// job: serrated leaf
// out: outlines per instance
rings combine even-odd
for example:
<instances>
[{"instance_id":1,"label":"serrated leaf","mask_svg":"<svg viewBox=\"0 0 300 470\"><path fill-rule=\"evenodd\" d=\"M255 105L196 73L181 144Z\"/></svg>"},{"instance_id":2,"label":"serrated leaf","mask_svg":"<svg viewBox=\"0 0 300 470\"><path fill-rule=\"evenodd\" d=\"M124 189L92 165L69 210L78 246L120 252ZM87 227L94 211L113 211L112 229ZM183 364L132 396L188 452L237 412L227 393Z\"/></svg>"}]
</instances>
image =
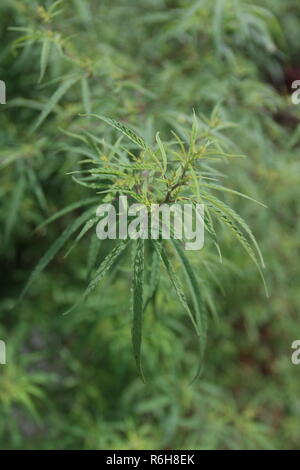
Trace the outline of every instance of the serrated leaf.
<instances>
[{"instance_id":1,"label":"serrated leaf","mask_svg":"<svg viewBox=\"0 0 300 470\"><path fill-rule=\"evenodd\" d=\"M254 252L247 240L241 231L237 226L223 211L216 207L212 205L211 209L215 214L218 217L231 229L252 260L256 266L258 270L264 285L266 296L269 297L268 291L265 279L261 268L258 262Z\"/></svg>"},{"instance_id":2,"label":"serrated leaf","mask_svg":"<svg viewBox=\"0 0 300 470\"><path fill-rule=\"evenodd\" d=\"M35 172L29 167L27 169L28 176L31 184L32 190L35 194L38 201L42 209L46 212L48 209L47 205L47 201L41 185L39 181Z\"/></svg>"},{"instance_id":3,"label":"serrated leaf","mask_svg":"<svg viewBox=\"0 0 300 470\"><path fill-rule=\"evenodd\" d=\"M163 173L164 175L167 170L167 156L162 142L159 136L159 132L157 132L156 135L156 140L158 144L162 158L163 164Z\"/></svg>"},{"instance_id":4,"label":"serrated leaf","mask_svg":"<svg viewBox=\"0 0 300 470\"><path fill-rule=\"evenodd\" d=\"M87 221L84 225L80 232L76 238L74 242L65 255L65 257L67 257L77 244L92 227L96 224L99 219L100 218L96 216Z\"/></svg>"},{"instance_id":5,"label":"serrated leaf","mask_svg":"<svg viewBox=\"0 0 300 470\"><path fill-rule=\"evenodd\" d=\"M87 265L87 280L89 281L96 262L100 247L101 243L101 240L96 237L92 235L90 239L89 250L88 248Z\"/></svg>"},{"instance_id":6,"label":"serrated leaf","mask_svg":"<svg viewBox=\"0 0 300 470\"><path fill-rule=\"evenodd\" d=\"M256 250L260 260L262 267L266 267L265 266L262 254L255 238L250 228L242 218L230 207L209 193L205 192L201 189L201 194L216 207L221 210L225 214L226 214L232 219L236 221L243 229L247 234L252 242ZM256 258L255 254L252 255Z\"/></svg>"},{"instance_id":7,"label":"serrated leaf","mask_svg":"<svg viewBox=\"0 0 300 470\"><path fill-rule=\"evenodd\" d=\"M91 279L80 300L76 303L70 308L64 312L64 316L68 314L81 304L91 293L97 286L112 266L116 260L125 249L129 240L123 240L118 243L111 251L102 261L97 269L93 278Z\"/></svg>"},{"instance_id":8,"label":"serrated leaf","mask_svg":"<svg viewBox=\"0 0 300 470\"><path fill-rule=\"evenodd\" d=\"M161 243L153 239L153 244L159 255L165 267L171 281L175 289L175 291L180 301L191 320L192 323L198 336L200 335L199 329L196 321L193 314L190 309L181 283L175 272L173 267Z\"/></svg>"},{"instance_id":9,"label":"serrated leaf","mask_svg":"<svg viewBox=\"0 0 300 470\"><path fill-rule=\"evenodd\" d=\"M224 4L224 0L217 0L215 3L214 11L213 26L214 40L217 51L220 55L222 43L223 26Z\"/></svg>"},{"instance_id":10,"label":"serrated leaf","mask_svg":"<svg viewBox=\"0 0 300 470\"><path fill-rule=\"evenodd\" d=\"M111 267L115 261L125 249L129 240L121 240L104 259L96 270L95 275L88 285L83 295L83 299L86 299L90 294L97 286L106 273Z\"/></svg>"},{"instance_id":11,"label":"serrated leaf","mask_svg":"<svg viewBox=\"0 0 300 470\"><path fill-rule=\"evenodd\" d=\"M129 127L113 119L104 116L93 114L88 115L88 114L84 116L88 116L95 117L105 122L111 126L115 128L121 132L126 136L139 147L149 153L161 168L161 164L155 155L155 154L151 148L145 141L145 140Z\"/></svg>"},{"instance_id":12,"label":"serrated leaf","mask_svg":"<svg viewBox=\"0 0 300 470\"><path fill-rule=\"evenodd\" d=\"M185 254L179 241L173 239L172 242L184 268L194 307L196 315L196 319L200 334L199 339L200 340L199 347L200 345L199 351L200 355L199 360L199 366L192 383L199 377L202 369L206 342L207 330L207 316L206 311L204 307L199 285L197 278L192 267L189 262L188 258Z\"/></svg>"},{"instance_id":13,"label":"serrated leaf","mask_svg":"<svg viewBox=\"0 0 300 470\"><path fill-rule=\"evenodd\" d=\"M193 121L191 135L189 147L189 156L193 155L195 152L195 146L197 138L199 124L198 123L197 117L194 110L193 111Z\"/></svg>"},{"instance_id":14,"label":"serrated leaf","mask_svg":"<svg viewBox=\"0 0 300 470\"><path fill-rule=\"evenodd\" d=\"M200 290L198 282L195 274L189 262L189 261L184 252L179 241L172 238L172 242L184 268L192 298L198 324L200 335L203 336L204 330L203 324L205 323L203 316L204 316Z\"/></svg>"},{"instance_id":15,"label":"serrated leaf","mask_svg":"<svg viewBox=\"0 0 300 470\"><path fill-rule=\"evenodd\" d=\"M97 183L85 181L81 179L81 180L77 178L74 176L72 176L72 179L78 184L84 187L86 187L92 189L100 189L107 188L108 185L106 184Z\"/></svg>"},{"instance_id":16,"label":"serrated leaf","mask_svg":"<svg viewBox=\"0 0 300 470\"><path fill-rule=\"evenodd\" d=\"M135 243L135 253L133 265L132 299L132 311L133 315L132 326L132 338L133 350L137 368L143 380L144 378L141 366L141 349L142 337L143 303L144 274L144 240L140 238Z\"/></svg>"},{"instance_id":17,"label":"serrated leaf","mask_svg":"<svg viewBox=\"0 0 300 470\"><path fill-rule=\"evenodd\" d=\"M152 252L152 257L149 269L150 271L150 277L147 288L147 298L145 302L144 309L145 310L152 299L156 291L158 285L159 279L159 270L160 266L159 257L157 252L154 248Z\"/></svg>"},{"instance_id":18,"label":"serrated leaf","mask_svg":"<svg viewBox=\"0 0 300 470\"><path fill-rule=\"evenodd\" d=\"M121 132L126 136L139 147L143 149L144 150L149 150L149 146L146 143L142 137L141 137L134 131L124 124L121 123L113 119L104 116L93 114L91 114L91 116L95 117L105 122L111 126L115 128Z\"/></svg>"}]
</instances>

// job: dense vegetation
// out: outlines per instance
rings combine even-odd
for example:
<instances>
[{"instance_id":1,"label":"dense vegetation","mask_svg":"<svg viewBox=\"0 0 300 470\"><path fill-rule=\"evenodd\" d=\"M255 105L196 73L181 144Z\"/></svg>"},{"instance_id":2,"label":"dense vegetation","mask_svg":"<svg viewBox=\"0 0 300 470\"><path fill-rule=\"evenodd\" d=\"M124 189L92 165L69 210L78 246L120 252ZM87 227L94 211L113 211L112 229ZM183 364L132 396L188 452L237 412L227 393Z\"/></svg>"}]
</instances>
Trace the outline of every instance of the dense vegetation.
<instances>
[{"instance_id":1,"label":"dense vegetation","mask_svg":"<svg viewBox=\"0 0 300 470\"><path fill-rule=\"evenodd\" d=\"M65 0L59 1L1 0L1 77L7 85L7 104L0 106L1 276L0 337L7 345L7 365L0 365L0 448L82 449L264 449L299 448L298 369L290 361L292 340L298 339L299 274L298 263L300 226L298 216L299 182L300 108L291 101L291 81L300 79L298 34L300 9L298 0L265 0L255 3L244 0L129 0ZM145 242L145 261L140 262L143 249L139 243L108 262L117 245L114 241L100 242L95 235L95 210L99 202L121 193L143 202L191 198L206 204L206 238L203 250L186 253L170 242L162 248ZM146 170L150 184L139 193ZM141 332L140 315L144 306L143 327ZM139 281L143 264L145 283ZM146 382L141 381L141 362ZM263 276L270 292L267 297ZM144 304L139 301L144 289Z\"/></svg>"}]
</instances>

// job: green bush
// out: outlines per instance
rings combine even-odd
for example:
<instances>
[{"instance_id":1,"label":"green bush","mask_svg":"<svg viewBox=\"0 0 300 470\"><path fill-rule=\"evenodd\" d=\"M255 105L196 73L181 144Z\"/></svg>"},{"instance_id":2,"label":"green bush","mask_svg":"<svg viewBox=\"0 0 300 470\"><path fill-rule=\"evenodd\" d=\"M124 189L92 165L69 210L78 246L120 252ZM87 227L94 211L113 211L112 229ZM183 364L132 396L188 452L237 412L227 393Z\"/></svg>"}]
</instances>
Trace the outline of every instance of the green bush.
<instances>
[{"instance_id":1,"label":"green bush","mask_svg":"<svg viewBox=\"0 0 300 470\"><path fill-rule=\"evenodd\" d=\"M7 103L1 106L0 209L1 279L0 337L7 345L7 365L0 365L0 436L2 449L276 449L299 448L298 368L291 363L291 342L297 338L299 294L299 270L297 264L300 227L297 215L299 179L300 110L290 100L289 77L299 75L297 38L299 6L297 0L265 0L256 4L245 0L164 0L70 1L1 0L1 78L7 85ZM137 273L133 275L131 250L126 250L107 273L105 261L116 248L114 241L99 242L95 235L95 207L117 194L127 194L138 202L182 201L187 197L206 204L206 238L203 250L186 255L170 243L161 249L145 242L145 262L141 263L141 249L134 254ZM111 178L94 177L108 168L120 173ZM141 190L145 170L150 173L150 185ZM141 372L141 359L146 382L141 381L135 362ZM267 279L268 298L259 271ZM261 268L260 250L264 257L266 269ZM200 365L200 376L190 383ZM145 284L140 284L143 263ZM200 342L193 326L200 327ZM93 114L110 117L99 121ZM133 302L129 299L133 277ZM266 205L262 208L250 199Z\"/></svg>"}]
</instances>

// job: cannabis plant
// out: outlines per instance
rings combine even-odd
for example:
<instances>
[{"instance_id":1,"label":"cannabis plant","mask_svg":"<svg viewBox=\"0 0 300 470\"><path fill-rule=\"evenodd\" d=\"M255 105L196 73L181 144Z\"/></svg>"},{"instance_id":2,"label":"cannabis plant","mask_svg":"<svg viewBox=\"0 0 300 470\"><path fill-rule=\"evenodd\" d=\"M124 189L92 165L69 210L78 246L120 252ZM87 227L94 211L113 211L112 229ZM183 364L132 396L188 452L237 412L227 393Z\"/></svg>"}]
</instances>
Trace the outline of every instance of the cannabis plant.
<instances>
[{"instance_id":1,"label":"cannabis plant","mask_svg":"<svg viewBox=\"0 0 300 470\"><path fill-rule=\"evenodd\" d=\"M67 228L46 253L33 272L22 294L24 294L34 279L38 276L74 232L79 231L73 244L67 253L100 221L100 215L95 215L96 202L102 198L103 202L116 203L116 196L126 196L130 201L144 204L150 214L153 203L158 206L175 203L205 204L204 224L206 231L222 258L215 227L215 219L221 221L229 229L249 255L264 280L261 268L264 264L260 250L252 231L243 219L229 206L215 196L213 192L228 192L258 202L248 196L222 185L219 181L219 173L213 166L214 160L236 158L240 156L223 152L218 135L218 130L222 128L215 110L210 120L200 121L194 113L192 130L184 140L173 131L173 140L163 143L157 131L156 136L156 145L152 146L126 125L106 117L95 115L89 116L98 119L118 130L122 135L114 145L107 146L100 137L86 130L72 137L79 139L89 150L89 158L79 161L80 169L71 172L73 180L80 185L93 190L100 196L78 201L62 210L42 224L43 226L72 210L84 206L90 206ZM158 287L159 263L164 266L183 309L188 314L200 342L200 364L202 363L207 327L207 315L198 280L180 242L170 228L173 235L169 244L163 241L162 232L160 239L152 240L147 245L142 235L133 243L132 270L132 344L137 367L142 377L141 352L143 315L148 305L152 300ZM89 281L81 300L85 300L101 282L104 276L115 263L127 247L129 239L117 241L112 250L100 261L93 257L96 233L91 233L91 257L89 271ZM187 296L172 263L172 248L177 255L187 279L191 302ZM133 144L133 148L123 147L122 136L127 137ZM150 267L145 273L145 265Z\"/></svg>"}]
</instances>

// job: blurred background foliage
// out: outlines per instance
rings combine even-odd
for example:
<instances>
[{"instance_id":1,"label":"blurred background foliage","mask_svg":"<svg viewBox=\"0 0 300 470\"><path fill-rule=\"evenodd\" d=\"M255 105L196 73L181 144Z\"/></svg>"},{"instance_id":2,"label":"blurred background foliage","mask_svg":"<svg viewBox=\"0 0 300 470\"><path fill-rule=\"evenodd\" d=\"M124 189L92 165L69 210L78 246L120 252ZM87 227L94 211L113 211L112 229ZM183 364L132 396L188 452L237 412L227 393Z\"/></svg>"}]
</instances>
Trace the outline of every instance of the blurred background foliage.
<instances>
[{"instance_id":1,"label":"blurred background foliage","mask_svg":"<svg viewBox=\"0 0 300 470\"><path fill-rule=\"evenodd\" d=\"M37 449L177 449L299 449L300 433L299 370L290 362L292 340L299 338L299 188L300 107L291 103L291 82L300 78L300 5L298 0L263 0L255 3L244 0L119 0L67 0L59 2L28 0L1 0L1 77L7 84L7 104L0 107L1 278L0 337L7 343L7 365L0 367L0 448ZM182 310L162 272L160 288L145 318L143 361L148 383L143 384L136 371L130 343L129 274L125 260L83 306L63 317L62 312L76 301L85 284L90 238L84 238L66 259L62 250L20 303L15 303L31 272L44 252L81 210L77 209L44 228L34 231L43 220L69 204L95 195L92 190L78 186L67 176L87 150L71 135L87 130L99 137L105 155L117 138L115 131L97 120L82 119L78 114L94 112L127 122L151 144L158 129L164 140L171 139L170 128L183 137L191 122L193 109L208 120L208 125L235 152L249 157L220 165L226 184L267 204L268 210L228 193L224 198L249 222L264 254L270 296L267 300L258 273L248 257L220 226L216 228L224 259L222 265L210 244L191 256L209 309L208 342L203 376L190 387L189 383L197 366L198 349L189 323L182 320ZM217 105L219 118L209 119Z\"/></svg>"}]
</instances>

